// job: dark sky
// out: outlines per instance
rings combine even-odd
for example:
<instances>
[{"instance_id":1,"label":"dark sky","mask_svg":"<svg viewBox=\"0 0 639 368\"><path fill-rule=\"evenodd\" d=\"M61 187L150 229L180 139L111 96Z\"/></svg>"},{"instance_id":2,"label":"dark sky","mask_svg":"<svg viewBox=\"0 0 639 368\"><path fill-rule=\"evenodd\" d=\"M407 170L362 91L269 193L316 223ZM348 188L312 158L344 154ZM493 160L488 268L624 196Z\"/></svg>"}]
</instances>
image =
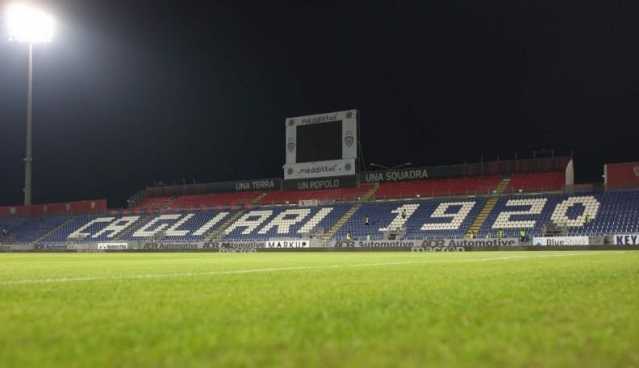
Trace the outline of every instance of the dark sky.
<instances>
[{"instance_id":1,"label":"dark sky","mask_svg":"<svg viewBox=\"0 0 639 368\"><path fill-rule=\"evenodd\" d=\"M478 1L474 0L422 1L225 1L69 0L48 2L60 25L55 42L35 50L34 115L34 202L106 198L116 207L133 193L156 180L170 182L184 178L208 181L282 176L285 117L355 108L361 111L362 141L366 160L390 165L407 161L425 165L478 161L483 154L486 159L529 155L533 148L548 147L575 154L578 181L600 181L603 162L638 160L639 127L639 1L533 0ZM16 204L22 201L26 80L26 47L8 43L4 29L0 43L0 204Z\"/></svg>"}]
</instances>

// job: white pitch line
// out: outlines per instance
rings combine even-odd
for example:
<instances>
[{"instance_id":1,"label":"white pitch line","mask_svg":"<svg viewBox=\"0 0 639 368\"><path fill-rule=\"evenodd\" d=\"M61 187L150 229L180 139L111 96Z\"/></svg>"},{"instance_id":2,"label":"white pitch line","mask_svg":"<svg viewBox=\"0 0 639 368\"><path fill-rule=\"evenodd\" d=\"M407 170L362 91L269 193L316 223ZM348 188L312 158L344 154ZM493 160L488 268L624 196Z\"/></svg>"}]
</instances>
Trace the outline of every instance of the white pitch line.
<instances>
[{"instance_id":1,"label":"white pitch line","mask_svg":"<svg viewBox=\"0 0 639 368\"><path fill-rule=\"evenodd\" d=\"M413 261L399 262L386 262L362 264L339 264L320 266L305 266L283 267L220 271L196 272L168 273L155 273L119 276L114 277L110 276L105 277L99 276L73 277L17 280L11 281L0 282L0 286L35 284L63 283L96 281L109 280L115 281L122 280L131 280L203 276L224 275L236 275L258 273L266 273L323 269L355 268L362 267L376 267L406 265L417 264L452 263L485 262L491 261L514 260L585 255L591 255L594 253L565 253L561 254L553 254L529 256L525 255L519 255L487 258L469 259L464 259L456 260L452 259L444 260Z\"/></svg>"}]
</instances>

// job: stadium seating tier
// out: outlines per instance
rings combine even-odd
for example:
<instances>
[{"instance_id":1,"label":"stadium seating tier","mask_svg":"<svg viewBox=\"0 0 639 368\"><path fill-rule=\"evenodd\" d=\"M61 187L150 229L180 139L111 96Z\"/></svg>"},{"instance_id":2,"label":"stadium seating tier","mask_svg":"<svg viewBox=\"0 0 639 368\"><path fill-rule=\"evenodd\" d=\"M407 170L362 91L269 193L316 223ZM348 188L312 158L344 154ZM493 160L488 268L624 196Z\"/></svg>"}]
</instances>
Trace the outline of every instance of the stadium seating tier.
<instances>
[{"instance_id":1,"label":"stadium seating tier","mask_svg":"<svg viewBox=\"0 0 639 368\"><path fill-rule=\"evenodd\" d=\"M338 203L306 207L293 205L279 206L258 206L250 208L204 210L168 211L164 213L120 213L99 215L27 217L8 217L0 219L0 242L39 242L43 243L133 241L203 242L212 239L234 241L255 241L308 238L314 237L324 239L332 228L342 219L333 239L384 239L393 236L403 239L458 238L466 236L470 227L487 204L488 196L461 196L463 197L380 201L361 203ZM518 237L523 229L528 236L541 236L557 230L563 235L596 236L639 233L639 190L568 194L561 193L501 195L482 223L477 237ZM354 210L352 217L344 217L350 209Z\"/></svg>"}]
</instances>

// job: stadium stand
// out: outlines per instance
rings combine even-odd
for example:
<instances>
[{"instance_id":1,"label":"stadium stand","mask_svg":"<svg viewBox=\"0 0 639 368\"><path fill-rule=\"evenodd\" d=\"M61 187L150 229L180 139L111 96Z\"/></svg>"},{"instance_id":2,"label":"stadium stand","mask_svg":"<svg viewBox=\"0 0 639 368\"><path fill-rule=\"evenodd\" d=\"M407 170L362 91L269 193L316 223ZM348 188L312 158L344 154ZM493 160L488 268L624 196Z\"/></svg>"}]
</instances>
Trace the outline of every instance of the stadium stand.
<instances>
[{"instance_id":1,"label":"stadium stand","mask_svg":"<svg viewBox=\"0 0 639 368\"><path fill-rule=\"evenodd\" d=\"M63 218L54 223L48 223L35 219L11 219L23 227L23 222L44 228L49 231L57 227L42 243L53 244L69 241L96 242L121 240L128 241L143 241L148 240L174 242L202 242L207 240L211 234L221 229L227 219L234 219L219 239L244 241L253 240L266 240L273 237L281 239L293 239L312 236L318 236L326 232L351 206L347 204L307 208L294 206L262 207L253 210L239 211L188 211L157 214L132 214L121 216L78 216ZM241 215L235 219L233 215Z\"/></svg>"},{"instance_id":2,"label":"stadium stand","mask_svg":"<svg viewBox=\"0 0 639 368\"><path fill-rule=\"evenodd\" d=\"M61 225L67 220L67 216L44 216L46 217L28 218L8 218L0 219L0 236L4 235L3 237L7 240L14 241L19 243L36 241L53 229Z\"/></svg>"},{"instance_id":3,"label":"stadium stand","mask_svg":"<svg viewBox=\"0 0 639 368\"><path fill-rule=\"evenodd\" d=\"M512 176L511 180L510 189L514 192L522 191L523 192L544 192L559 191L563 189L565 185L565 174L561 172L549 172L545 173L517 174Z\"/></svg>"},{"instance_id":4,"label":"stadium stand","mask_svg":"<svg viewBox=\"0 0 639 368\"><path fill-rule=\"evenodd\" d=\"M530 236L547 235L552 232L573 236L598 236L612 234L639 233L639 190L578 193L510 194L494 196L461 197L340 203L310 207L292 205L282 206L256 206L252 208L235 209L175 211L142 214L128 213L97 215L26 217L0 217L0 236L5 229L7 234L0 241L27 242L39 241L44 244L57 244L66 242L139 241L202 242L210 240L243 241L260 241L276 239L325 238L334 225L341 226L334 233L333 239L408 239L463 238L483 208L491 208L478 233L477 237L497 237L502 231L504 237L518 237L522 229ZM485 205L495 197L494 207ZM350 216L341 222L345 215Z\"/></svg>"},{"instance_id":5,"label":"stadium stand","mask_svg":"<svg viewBox=\"0 0 639 368\"><path fill-rule=\"evenodd\" d=\"M179 242L198 241L205 239L206 235L217 228L225 217L229 215L229 211L209 211L175 212L160 214L131 214L123 216L81 216L73 217L44 240L45 242L84 241L101 241L126 240L132 241L149 239L160 240L167 240Z\"/></svg>"},{"instance_id":6,"label":"stadium stand","mask_svg":"<svg viewBox=\"0 0 639 368\"><path fill-rule=\"evenodd\" d=\"M205 240L210 233L220 228L226 218L230 217L232 212L228 211L218 211L206 210L208 211L185 212L166 214L156 217L146 218L138 222L138 226L134 226L132 230L119 237L120 240L141 241L151 237L158 241L183 242L195 242Z\"/></svg>"},{"instance_id":7,"label":"stadium stand","mask_svg":"<svg viewBox=\"0 0 639 368\"><path fill-rule=\"evenodd\" d=\"M294 204L304 200L333 201L357 201L366 196L375 187L371 184L361 184L360 186L353 188L345 188L310 191L276 191L267 193L265 197L260 200L260 204L268 205L271 204Z\"/></svg>"},{"instance_id":8,"label":"stadium stand","mask_svg":"<svg viewBox=\"0 0 639 368\"><path fill-rule=\"evenodd\" d=\"M176 198L174 197L145 197L135 208L141 210L191 209L200 209L224 207L241 207L256 204L266 205L285 204L297 204L302 201L307 200L316 200L320 202L357 201L365 197L374 189L374 185L370 184L363 184L357 187L309 191L276 191L263 193L259 192L219 193L180 196Z\"/></svg>"},{"instance_id":9,"label":"stadium stand","mask_svg":"<svg viewBox=\"0 0 639 368\"><path fill-rule=\"evenodd\" d=\"M627 163L611 163L604 165L604 176L606 189L618 189L639 188L639 162L629 162Z\"/></svg>"},{"instance_id":10,"label":"stadium stand","mask_svg":"<svg viewBox=\"0 0 639 368\"><path fill-rule=\"evenodd\" d=\"M254 241L274 239L296 239L306 237L319 237L331 228L351 206L347 204L339 204L331 206L309 207L263 207L247 212L228 228L224 232L224 240L245 241Z\"/></svg>"},{"instance_id":11,"label":"stadium stand","mask_svg":"<svg viewBox=\"0 0 639 368\"><path fill-rule=\"evenodd\" d=\"M174 209L187 209L208 208L223 207L228 206L232 207L237 206L244 206L252 204L263 194L259 192L240 192L238 193L219 193L199 195L188 195L179 197L169 206Z\"/></svg>"},{"instance_id":12,"label":"stadium stand","mask_svg":"<svg viewBox=\"0 0 639 368\"><path fill-rule=\"evenodd\" d=\"M10 206L0 207L0 217L16 216L21 217L32 217L56 215L86 214L93 213L102 213L107 211L107 201L103 199L98 200L91 200L62 203L53 203L24 206Z\"/></svg>"},{"instance_id":13,"label":"stadium stand","mask_svg":"<svg viewBox=\"0 0 639 368\"><path fill-rule=\"evenodd\" d=\"M635 191L617 192L595 193L572 195L563 194L555 195L541 195L507 196L499 199L496 207L482 227L479 236L496 236L501 229L505 236L519 236L519 231L524 230L530 234L538 236L544 235L550 225L570 236L597 236L609 234L639 233L639 192Z\"/></svg>"},{"instance_id":14,"label":"stadium stand","mask_svg":"<svg viewBox=\"0 0 639 368\"><path fill-rule=\"evenodd\" d=\"M0 243L34 243L40 246L64 248L66 244L113 242L123 241L130 244L181 243L202 245L223 242L239 243L312 239L313 243L332 244L346 240L380 240L518 237L523 233L529 236L584 236L599 237L608 235L639 234L639 191L635 183L639 168L636 163L607 165L608 187L575 185L571 159L546 159L504 161L404 171L374 171L358 177L363 183L351 188L301 191L282 190L283 182L279 179L152 187L139 192L126 210L108 210L104 200L0 208Z\"/></svg>"},{"instance_id":15,"label":"stadium stand","mask_svg":"<svg viewBox=\"0 0 639 368\"><path fill-rule=\"evenodd\" d=\"M139 209L151 210L155 210L166 209L170 208L175 199L174 197L145 197L140 203L135 206Z\"/></svg>"},{"instance_id":16,"label":"stadium stand","mask_svg":"<svg viewBox=\"0 0 639 368\"><path fill-rule=\"evenodd\" d=\"M343 240L349 237L356 239L379 240L388 238L389 234L394 232L404 239L439 238L458 238L462 237L485 202L485 198L467 199L460 198L449 200L423 200L402 202L398 201L364 204L342 228L336 233L336 240Z\"/></svg>"},{"instance_id":17,"label":"stadium stand","mask_svg":"<svg viewBox=\"0 0 639 368\"><path fill-rule=\"evenodd\" d=\"M485 177L456 178L448 179L432 179L390 183L382 183L375 196L378 199L391 199L404 198L427 197L449 196L473 194L488 194L495 190L497 186L502 180L500 176L489 176Z\"/></svg>"}]
</instances>

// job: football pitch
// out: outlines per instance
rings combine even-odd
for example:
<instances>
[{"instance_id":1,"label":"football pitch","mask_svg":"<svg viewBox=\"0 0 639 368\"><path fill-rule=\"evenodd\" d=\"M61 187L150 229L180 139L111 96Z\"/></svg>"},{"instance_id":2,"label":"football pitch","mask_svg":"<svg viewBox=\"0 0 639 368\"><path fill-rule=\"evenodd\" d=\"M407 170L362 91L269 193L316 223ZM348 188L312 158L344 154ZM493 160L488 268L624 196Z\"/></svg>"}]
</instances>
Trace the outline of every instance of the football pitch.
<instances>
[{"instance_id":1,"label":"football pitch","mask_svg":"<svg viewBox=\"0 0 639 368\"><path fill-rule=\"evenodd\" d=\"M0 254L0 367L471 367L638 367L639 359L639 251L586 252L565 252L371 253L273 253L239 254L192 253L136 254Z\"/></svg>"}]
</instances>

